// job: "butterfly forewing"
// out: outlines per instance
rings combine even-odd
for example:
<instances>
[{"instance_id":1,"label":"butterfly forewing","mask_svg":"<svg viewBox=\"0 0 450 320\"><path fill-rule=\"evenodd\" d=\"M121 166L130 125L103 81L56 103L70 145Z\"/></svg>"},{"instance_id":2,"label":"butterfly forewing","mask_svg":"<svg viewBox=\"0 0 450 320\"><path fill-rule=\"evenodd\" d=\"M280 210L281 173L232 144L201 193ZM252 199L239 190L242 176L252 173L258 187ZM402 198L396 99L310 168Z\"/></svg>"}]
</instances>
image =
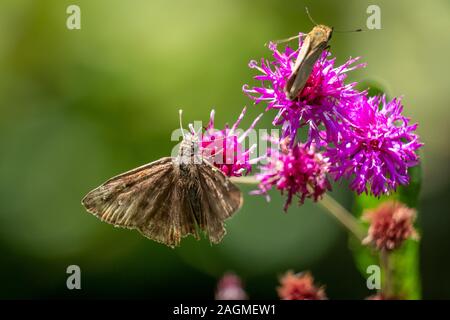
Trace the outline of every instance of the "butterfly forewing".
<instances>
[{"instance_id":1,"label":"butterfly forewing","mask_svg":"<svg viewBox=\"0 0 450 320\"><path fill-rule=\"evenodd\" d=\"M199 239L198 227L207 233L211 242L216 243L222 239L225 233L223 221L234 213L242 205L242 195L238 188L229 181L221 171L206 162L202 162L198 164L180 164L176 158L167 157L135 169L110 179L100 186L88 193L82 202L86 209L102 220L117 226L135 229L148 238L172 247L179 245L181 238L190 234Z\"/></svg>"},{"instance_id":2,"label":"butterfly forewing","mask_svg":"<svg viewBox=\"0 0 450 320\"><path fill-rule=\"evenodd\" d=\"M317 50L311 52L303 59L301 64L298 68L302 71L297 72L293 78L292 84L289 91L289 98L292 100L296 98L304 87L313 69L314 65L321 55L323 50L321 45Z\"/></svg>"},{"instance_id":3,"label":"butterfly forewing","mask_svg":"<svg viewBox=\"0 0 450 320\"><path fill-rule=\"evenodd\" d=\"M88 193L81 202L87 210L104 221L119 226L128 227L132 228L137 226L148 218L148 214L152 212L152 208L165 197L166 191L164 186L170 185L170 172L172 169L172 160L169 156L111 178L100 186Z\"/></svg>"},{"instance_id":4,"label":"butterfly forewing","mask_svg":"<svg viewBox=\"0 0 450 320\"><path fill-rule=\"evenodd\" d=\"M292 73L288 79L285 87L285 91L290 99L293 99L298 89L302 84L298 83L294 86L294 82L298 82L297 78L297 75L304 64L307 55L310 49L310 38L308 35L304 35L300 51L299 51ZM307 77L305 81L306 84Z\"/></svg>"}]
</instances>

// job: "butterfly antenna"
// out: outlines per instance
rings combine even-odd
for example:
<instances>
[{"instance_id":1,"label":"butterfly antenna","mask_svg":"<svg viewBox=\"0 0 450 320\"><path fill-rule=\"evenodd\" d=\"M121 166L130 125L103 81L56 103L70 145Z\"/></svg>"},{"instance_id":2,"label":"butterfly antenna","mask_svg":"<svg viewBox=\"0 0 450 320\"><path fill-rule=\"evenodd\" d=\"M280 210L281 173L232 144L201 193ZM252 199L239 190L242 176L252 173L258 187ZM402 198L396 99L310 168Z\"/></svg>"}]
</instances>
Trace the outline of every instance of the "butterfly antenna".
<instances>
[{"instance_id":1,"label":"butterfly antenna","mask_svg":"<svg viewBox=\"0 0 450 320\"><path fill-rule=\"evenodd\" d=\"M333 32L343 33L356 32L361 32L366 30L359 28L355 30L333 30ZM318 25L312 17L307 6L306 8L305 6L305 10L308 17L313 24Z\"/></svg>"},{"instance_id":2,"label":"butterfly antenna","mask_svg":"<svg viewBox=\"0 0 450 320\"><path fill-rule=\"evenodd\" d=\"M301 36L299 35L295 35L297 36L293 36L288 38L277 40L272 41L273 43L278 44L279 44L291 41L292 40L297 39ZM268 45L266 44L265 44L266 46Z\"/></svg>"},{"instance_id":3,"label":"butterfly antenna","mask_svg":"<svg viewBox=\"0 0 450 320\"><path fill-rule=\"evenodd\" d=\"M182 124L182 112L183 112L181 108L179 111L179 120L180 128L182 133L183 139L187 138L185 136L184 130Z\"/></svg>"},{"instance_id":4,"label":"butterfly antenna","mask_svg":"<svg viewBox=\"0 0 450 320\"><path fill-rule=\"evenodd\" d=\"M313 24L317 26L318 25L315 21L310 14L308 7L305 6L305 10L308 17Z\"/></svg>"},{"instance_id":5,"label":"butterfly antenna","mask_svg":"<svg viewBox=\"0 0 450 320\"><path fill-rule=\"evenodd\" d=\"M301 35L297 35L285 39L277 40L273 41L273 43L278 44L285 43L295 39L297 39L301 37ZM315 25L318 25L314 20L310 14L308 9L306 6L305 8L307 15L312 23ZM267 44L264 45L267 46Z\"/></svg>"},{"instance_id":6,"label":"butterfly antenna","mask_svg":"<svg viewBox=\"0 0 450 320\"><path fill-rule=\"evenodd\" d=\"M333 30L333 32L344 33L359 32L367 31L360 28L357 29L353 30Z\"/></svg>"}]
</instances>

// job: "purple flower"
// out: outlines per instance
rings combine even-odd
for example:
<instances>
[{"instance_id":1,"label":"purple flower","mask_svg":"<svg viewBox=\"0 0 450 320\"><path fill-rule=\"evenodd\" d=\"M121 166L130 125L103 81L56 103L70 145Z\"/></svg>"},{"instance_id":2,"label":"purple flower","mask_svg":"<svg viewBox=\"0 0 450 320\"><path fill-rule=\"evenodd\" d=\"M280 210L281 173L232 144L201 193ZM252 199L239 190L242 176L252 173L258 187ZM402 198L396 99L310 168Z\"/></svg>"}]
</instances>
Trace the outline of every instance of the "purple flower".
<instances>
[{"instance_id":1,"label":"purple flower","mask_svg":"<svg viewBox=\"0 0 450 320\"><path fill-rule=\"evenodd\" d=\"M287 81L292 72L299 50L294 50L287 46L283 52L278 51L276 45L272 43L268 47L273 53L274 62L262 59L259 67L256 61L251 61L248 67L256 69L262 73L253 78L261 81L261 86L249 88L247 84L243 86L243 91L258 104L264 100L267 104L267 109L277 109L278 113L273 122L274 125L282 125L283 131L283 137L289 136L293 143L298 129L304 126L309 126L308 143L322 139L329 141L337 141L341 132L345 127L345 122L354 105L354 101L359 99L366 92L359 92L354 89L356 83L345 84L346 72L365 66L365 64L353 65L359 58L350 59L340 67L334 67L335 59L330 59L331 54L325 50L314 66L307 82L297 98L293 102L286 97L284 90ZM302 41L300 36L299 49L301 48ZM321 132L323 124L326 132Z\"/></svg>"},{"instance_id":2,"label":"purple flower","mask_svg":"<svg viewBox=\"0 0 450 320\"><path fill-rule=\"evenodd\" d=\"M249 65L261 73L254 78L262 84L251 88L247 85L243 85L243 91L258 104L265 101L267 110L274 109L279 110L272 124L282 127L281 141L289 141L288 146L285 142L280 151L271 149L267 154L268 164L262 166L262 172L257 177L260 181L258 193L265 193L274 186L283 192L287 192L286 210L290 204L294 195L298 195L301 203L308 197L316 200L331 187L326 175L329 171L336 180L343 178L350 180L350 187L358 193L370 192L377 196L396 190L398 185L405 185L409 183L408 168L417 164L419 160L416 151L421 145L415 132L417 125L409 125L409 119L401 115L402 107L399 98L387 103L384 97L367 98L367 91L359 91L355 89L356 83L345 83L348 71L365 66L365 64L355 64L358 58L350 59L341 66L335 66L335 60L328 51L324 51L314 65L306 83L295 99L291 100L286 96L286 84L291 75L299 52L303 44L300 33L299 49L295 50L287 46L281 52L273 42L269 46L273 56L272 60L262 59L260 64L252 60ZM306 140L299 142L298 130L303 127L309 130ZM315 151L323 151L325 158Z\"/></svg>"},{"instance_id":3,"label":"purple flower","mask_svg":"<svg viewBox=\"0 0 450 320\"><path fill-rule=\"evenodd\" d=\"M329 163L320 153L316 153L313 144L309 147L303 144L298 143L291 147L287 137L280 145L281 149L270 149L267 154L267 164L261 166L261 173L255 176L259 181L259 190L252 193L259 194L266 194L274 186L283 193L287 192L287 198L284 208L286 212L295 194L299 197L299 203L303 205L305 198L310 198L316 201L328 190L332 190L327 175Z\"/></svg>"},{"instance_id":4,"label":"purple flower","mask_svg":"<svg viewBox=\"0 0 450 320\"><path fill-rule=\"evenodd\" d=\"M387 201L378 206L376 209L365 211L362 218L370 223L367 237L363 240L363 244L370 244L379 250L391 251L398 248L408 239L418 239L418 234L414 227L414 222L416 218L416 211L397 201Z\"/></svg>"},{"instance_id":5,"label":"purple flower","mask_svg":"<svg viewBox=\"0 0 450 320\"><path fill-rule=\"evenodd\" d=\"M248 300L248 296L243 287L242 281L236 274L232 273L227 273L218 281L217 289L215 295L215 300Z\"/></svg>"},{"instance_id":6,"label":"purple flower","mask_svg":"<svg viewBox=\"0 0 450 320\"><path fill-rule=\"evenodd\" d=\"M280 284L282 285L277 288L278 294L281 300L325 300L327 299L324 287L322 286L318 286L314 283L314 279L310 272L307 272L294 274L293 271L287 271L280 279Z\"/></svg>"},{"instance_id":7,"label":"purple flower","mask_svg":"<svg viewBox=\"0 0 450 320\"><path fill-rule=\"evenodd\" d=\"M349 125L349 135L326 153L332 164L331 171L336 179L343 177L351 181L350 187L359 193L368 192L369 186L371 191L376 197L395 189L399 185L405 185L409 184L408 168L417 164L419 159L415 151L422 146L414 132L418 124L409 125L409 119L401 114L403 107L400 99L395 99L387 103L384 95L370 98L361 98L358 103L358 110L351 115L353 125Z\"/></svg>"},{"instance_id":8,"label":"purple flower","mask_svg":"<svg viewBox=\"0 0 450 320\"><path fill-rule=\"evenodd\" d=\"M246 150L243 143L245 139L261 117L262 114L257 117L249 128L244 133L238 127L246 112L246 108L244 108L241 114L235 123L230 129L228 125L222 130L218 130L214 128L214 110L211 111L210 120L204 132L201 136L199 143L202 155L208 159L227 176L241 176L250 172L252 163L250 155L257 145L252 146Z\"/></svg>"}]
</instances>

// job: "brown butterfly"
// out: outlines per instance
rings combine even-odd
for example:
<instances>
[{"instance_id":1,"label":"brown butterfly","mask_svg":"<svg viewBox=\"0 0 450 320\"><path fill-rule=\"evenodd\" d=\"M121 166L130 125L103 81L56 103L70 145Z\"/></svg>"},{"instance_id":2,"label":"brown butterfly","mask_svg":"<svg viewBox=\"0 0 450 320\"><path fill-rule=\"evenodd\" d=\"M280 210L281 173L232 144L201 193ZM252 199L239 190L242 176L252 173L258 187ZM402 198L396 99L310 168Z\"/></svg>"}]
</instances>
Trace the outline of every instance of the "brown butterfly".
<instances>
[{"instance_id":1,"label":"brown butterfly","mask_svg":"<svg viewBox=\"0 0 450 320\"><path fill-rule=\"evenodd\" d=\"M307 15L311 21L315 25L309 33L302 35L303 41L294 66L292 74L289 77L284 88L284 91L288 99L292 100L296 100L303 89L310 75L315 64L320 57L323 51L329 48L328 44L331 39L334 30L333 27L317 24L311 16L307 7L305 7ZM299 36L295 36L284 40L280 40L275 42L286 42L301 37ZM338 32L361 32L362 28L350 31L335 31Z\"/></svg>"},{"instance_id":2,"label":"brown butterfly","mask_svg":"<svg viewBox=\"0 0 450 320\"><path fill-rule=\"evenodd\" d=\"M294 66L293 71L286 84L284 90L287 96L291 100L295 100L303 89L312 71L314 65L320 57L323 51L327 48L333 32L333 29L324 25L316 25L309 33L304 36L302 45Z\"/></svg>"},{"instance_id":3,"label":"brown butterfly","mask_svg":"<svg viewBox=\"0 0 450 320\"><path fill-rule=\"evenodd\" d=\"M243 198L239 189L217 168L196 153L198 142L196 136L183 137L177 157L165 157L112 178L87 194L82 201L83 206L90 212L102 220L119 227L123 227L137 230L146 237L171 247L179 245L181 238L191 234L199 240L199 229L203 230L213 244L221 241L226 232L224 228L224 220L230 217L242 206Z\"/></svg>"}]
</instances>

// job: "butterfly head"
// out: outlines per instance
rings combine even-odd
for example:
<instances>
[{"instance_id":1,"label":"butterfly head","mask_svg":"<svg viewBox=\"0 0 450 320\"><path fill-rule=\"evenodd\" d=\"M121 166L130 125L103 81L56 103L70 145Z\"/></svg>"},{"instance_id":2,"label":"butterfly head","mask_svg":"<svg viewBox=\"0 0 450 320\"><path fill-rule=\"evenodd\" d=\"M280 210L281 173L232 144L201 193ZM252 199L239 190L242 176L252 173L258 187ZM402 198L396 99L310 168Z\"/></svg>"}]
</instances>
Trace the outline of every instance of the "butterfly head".
<instances>
[{"instance_id":1,"label":"butterfly head","mask_svg":"<svg viewBox=\"0 0 450 320\"><path fill-rule=\"evenodd\" d=\"M180 145L178 153L178 158L181 162L186 164L194 161L194 158L197 158L199 154L199 146L200 140L201 128L196 131L193 125L189 123L189 130L184 130L182 124L182 110L179 111L180 119L180 128L182 133L183 139Z\"/></svg>"},{"instance_id":2,"label":"butterfly head","mask_svg":"<svg viewBox=\"0 0 450 320\"><path fill-rule=\"evenodd\" d=\"M198 152L199 140L198 135L190 132L183 136L183 140L180 145L179 154L179 156L187 155L192 156L196 155L195 154L197 150Z\"/></svg>"},{"instance_id":3,"label":"butterfly head","mask_svg":"<svg viewBox=\"0 0 450 320\"><path fill-rule=\"evenodd\" d=\"M320 42L327 42L331 39L333 31L333 28L329 27L325 25L316 25L312 30L310 33L313 39L317 39L319 43Z\"/></svg>"}]
</instances>

